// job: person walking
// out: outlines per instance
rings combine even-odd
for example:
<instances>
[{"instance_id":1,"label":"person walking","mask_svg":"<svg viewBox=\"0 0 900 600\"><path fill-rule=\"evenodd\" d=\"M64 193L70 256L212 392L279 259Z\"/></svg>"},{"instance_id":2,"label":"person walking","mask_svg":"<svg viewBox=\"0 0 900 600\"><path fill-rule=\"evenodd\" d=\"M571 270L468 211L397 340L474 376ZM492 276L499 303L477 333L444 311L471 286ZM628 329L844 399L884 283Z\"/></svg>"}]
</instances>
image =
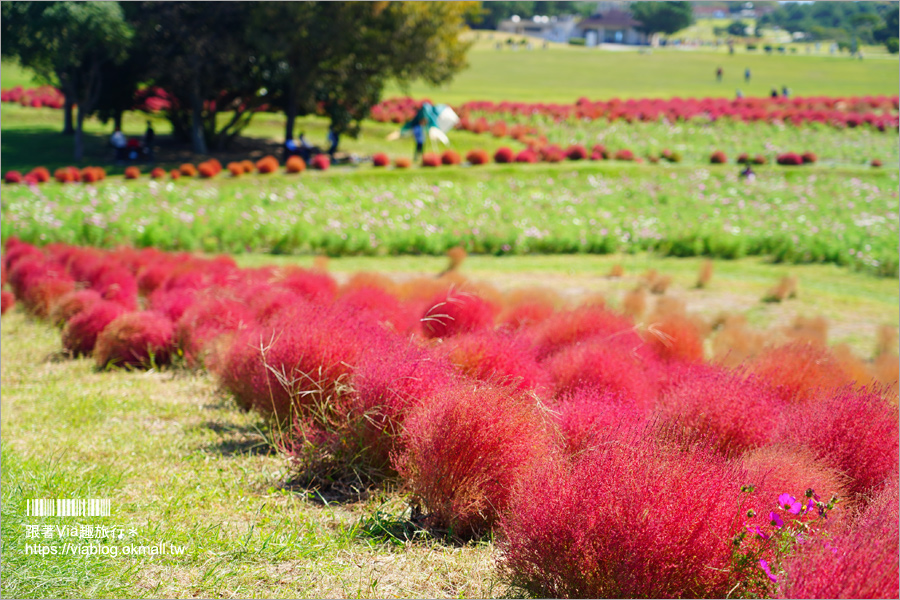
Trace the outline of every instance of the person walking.
<instances>
[{"instance_id":1,"label":"person walking","mask_svg":"<svg viewBox=\"0 0 900 600\"><path fill-rule=\"evenodd\" d=\"M749 67L745 69L744 78L745 78L745 82L749 83L751 79L751 71Z\"/></svg>"},{"instance_id":2,"label":"person walking","mask_svg":"<svg viewBox=\"0 0 900 600\"><path fill-rule=\"evenodd\" d=\"M424 148L425 130L426 120L422 118L419 122L415 123L412 129L413 136L416 144L413 160L414 163L422 156Z\"/></svg>"},{"instance_id":3,"label":"person walking","mask_svg":"<svg viewBox=\"0 0 900 600\"><path fill-rule=\"evenodd\" d=\"M723 70L721 66L719 66L716 71L716 77L718 82L722 82Z\"/></svg>"}]
</instances>

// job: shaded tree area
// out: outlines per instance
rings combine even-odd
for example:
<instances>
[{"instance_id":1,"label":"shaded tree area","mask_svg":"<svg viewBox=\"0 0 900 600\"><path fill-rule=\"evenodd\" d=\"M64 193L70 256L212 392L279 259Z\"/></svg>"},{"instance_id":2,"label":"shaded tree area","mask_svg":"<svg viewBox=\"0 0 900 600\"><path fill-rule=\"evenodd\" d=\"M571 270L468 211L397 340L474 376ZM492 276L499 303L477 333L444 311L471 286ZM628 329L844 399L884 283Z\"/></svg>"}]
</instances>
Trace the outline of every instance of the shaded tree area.
<instances>
[{"instance_id":1,"label":"shaded tree area","mask_svg":"<svg viewBox=\"0 0 900 600\"><path fill-rule=\"evenodd\" d=\"M226 147L251 121L254 114L263 107L283 110L287 116L286 136L291 136L296 117L316 113L328 116L337 132L355 135L372 105L379 101L385 85L390 79L403 84L420 79L435 84L444 83L466 66L465 55L469 45L458 36L479 8L478 2L33 2L2 2L2 52L63 91L66 101L64 132L76 131L76 159L80 159L80 133L82 120L92 114L120 125L123 112L133 108L138 87L153 85L163 89L169 104L164 116L171 122L174 136L201 154ZM78 107L75 127L71 119L73 105Z\"/></svg>"},{"instance_id":2,"label":"shaded tree area","mask_svg":"<svg viewBox=\"0 0 900 600\"><path fill-rule=\"evenodd\" d=\"M74 159L80 161L83 155L83 123L104 101L103 91L110 89L110 71L125 61L133 34L117 2L90 1L86 2L2 2L2 14L2 45L0 51L4 57L15 57L21 64L34 70L40 78L59 88L65 97L63 134L74 134ZM72 113L73 107L77 107L73 126Z\"/></svg>"}]
</instances>

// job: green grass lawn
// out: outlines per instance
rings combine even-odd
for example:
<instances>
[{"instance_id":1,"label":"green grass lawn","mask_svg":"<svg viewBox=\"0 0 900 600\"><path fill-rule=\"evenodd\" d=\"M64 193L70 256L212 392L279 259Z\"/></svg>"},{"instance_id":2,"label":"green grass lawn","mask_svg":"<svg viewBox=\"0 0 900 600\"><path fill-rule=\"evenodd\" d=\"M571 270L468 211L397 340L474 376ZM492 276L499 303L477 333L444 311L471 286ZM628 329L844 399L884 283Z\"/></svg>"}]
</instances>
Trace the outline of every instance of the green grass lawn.
<instances>
[{"instance_id":1,"label":"green grass lawn","mask_svg":"<svg viewBox=\"0 0 900 600\"><path fill-rule=\"evenodd\" d=\"M286 458L271 451L264 435L268 428L257 415L244 413L219 393L208 376L177 372L96 372L90 360L54 360L60 345L60 331L14 311L2 320L2 468L2 596L6 598L151 597L494 597L508 593L495 572L493 543L474 543L459 548L428 539L408 543L385 534L385 527L403 516L403 497L390 491L379 492L364 502L325 504L304 492L285 489L291 473ZM111 517L47 518L26 516L26 500L40 498L110 498ZM44 537L30 537L26 525L106 527L122 530L124 538ZM184 554L126 556L122 548L163 544L181 546ZM118 556L62 555L64 545L117 547ZM26 554L26 544L57 547L57 555L38 556Z\"/></svg>"},{"instance_id":2,"label":"green grass lawn","mask_svg":"<svg viewBox=\"0 0 900 600\"><path fill-rule=\"evenodd\" d=\"M481 39L468 54L469 68L456 76L452 83L438 88L417 83L405 90L389 86L386 96L408 93L416 98L428 97L437 102L460 103L470 100L549 102L573 102L581 96L594 100L639 97L734 97L738 88L746 97L767 96L773 87L789 86L795 96L811 96L896 95L900 84L897 58L859 61L846 56L806 55L802 50L796 54L765 54L761 49L754 53L740 52L730 56L724 48L717 51L702 49L694 51L671 48L654 49L650 53L555 45L543 51L538 43L534 50L494 50L493 43L507 38L498 33L492 41L485 32L480 32ZM715 72L720 65L725 74L721 83L716 81ZM748 85L743 78L745 68L751 68L752 78Z\"/></svg>"}]
</instances>

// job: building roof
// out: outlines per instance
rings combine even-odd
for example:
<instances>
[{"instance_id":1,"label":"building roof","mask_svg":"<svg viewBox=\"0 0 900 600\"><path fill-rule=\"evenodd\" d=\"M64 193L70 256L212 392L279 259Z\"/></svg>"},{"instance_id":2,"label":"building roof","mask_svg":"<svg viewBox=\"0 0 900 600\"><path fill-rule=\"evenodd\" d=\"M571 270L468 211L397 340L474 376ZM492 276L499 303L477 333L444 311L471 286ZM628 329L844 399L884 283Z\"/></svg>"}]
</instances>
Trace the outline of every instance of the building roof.
<instances>
[{"instance_id":1,"label":"building roof","mask_svg":"<svg viewBox=\"0 0 900 600\"><path fill-rule=\"evenodd\" d=\"M618 10L611 10L601 14L595 14L590 17L579 22L578 28L601 27L609 27L628 28L640 26L641 22L633 19L630 13Z\"/></svg>"}]
</instances>

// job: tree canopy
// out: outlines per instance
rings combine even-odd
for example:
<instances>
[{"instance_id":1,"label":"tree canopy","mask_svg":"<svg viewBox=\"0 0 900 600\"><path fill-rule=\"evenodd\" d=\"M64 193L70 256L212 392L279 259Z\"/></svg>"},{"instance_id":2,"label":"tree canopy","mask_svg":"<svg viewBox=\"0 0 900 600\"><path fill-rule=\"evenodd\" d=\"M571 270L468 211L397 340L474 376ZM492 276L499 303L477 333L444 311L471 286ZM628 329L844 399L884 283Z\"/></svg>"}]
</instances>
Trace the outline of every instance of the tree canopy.
<instances>
[{"instance_id":1,"label":"tree canopy","mask_svg":"<svg viewBox=\"0 0 900 600\"><path fill-rule=\"evenodd\" d=\"M466 66L465 55L469 45L458 36L480 8L477 2L116 2L2 2L2 52L61 88L69 105L78 104L79 120L96 111L103 118L117 118L132 104L138 83L162 87L170 101L166 114L177 137L190 142L197 154L227 145L264 105L284 110L288 118L287 136L292 134L294 117L312 113L328 115L336 131L356 134L359 122L378 101L388 79L404 84L420 78L439 85Z\"/></svg>"},{"instance_id":2,"label":"tree canopy","mask_svg":"<svg viewBox=\"0 0 900 600\"><path fill-rule=\"evenodd\" d=\"M693 11L689 2L683 1L672 1L668 2L632 2L630 8L634 19L641 22L638 30L651 35L656 33L671 34L688 26L693 22Z\"/></svg>"},{"instance_id":3,"label":"tree canopy","mask_svg":"<svg viewBox=\"0 0 900 600\"><path fill-rule=\"evenodd\" d=\"M86 2L2 2L2 55L16 57L22 65L31 68L43 79L61 89L66 99L66 132L73 131L75 137L74 152L76 160L80 160L83 153L83 121L95 110L104 90L104 71L108 66L125 61L133 32L117 2L90 1ZM76 125L72 131L71 110L72 105L77 105Z\"/></svg>"}]
</instances>

